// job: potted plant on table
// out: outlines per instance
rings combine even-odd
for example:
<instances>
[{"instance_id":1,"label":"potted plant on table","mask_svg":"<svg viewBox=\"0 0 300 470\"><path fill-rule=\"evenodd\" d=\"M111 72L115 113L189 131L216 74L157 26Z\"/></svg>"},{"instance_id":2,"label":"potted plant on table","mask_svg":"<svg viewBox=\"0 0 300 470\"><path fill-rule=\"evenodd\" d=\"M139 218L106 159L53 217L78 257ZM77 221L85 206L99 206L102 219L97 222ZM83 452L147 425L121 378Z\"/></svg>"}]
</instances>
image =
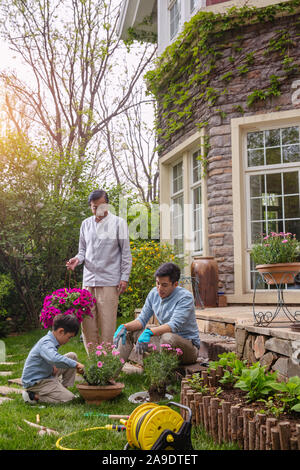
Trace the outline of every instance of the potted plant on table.
<instances>
[{"instance_id":1,"label":"potted plant on table","mask_svg":"<svg viewBox=\"0 0 300 470\"><path fill-rule=\"evenodd\" d=\"M94 348L94 350L90 351L84 370L83 377L86 383L81 383L76 385L79 392L88 404L100 404L102 401L112 399L121 393L124 388L124 384L119 382L115 382L115 380L119 374L125 361L119 357L119 353L113 344L103 342Z\"/></svg>"},{"instance_id":2,"label":"potted plant on table","mask_svg":"<svg viewBox=\"0 0 300 470\"><path fill-rule=\"evenodd\" d=\"M300 271L300 262L298 262L300 251L300 245L294 234L281 232L279 233L271 232L271 234L263 235L261 241L253 246L251 252L251 256L256 265L256 269L263 277L268 284L293 284L295 281L295 277Z\"/></svg>"},{"instance_id":3,"label":"potted plant on table","mask_svg":"<svg viewBox=\"0 0 300 470\"><path fill-rule=\"evenodd\" d=\"M144 372L148 388L149 400L152 402L159 401L165 397L167 385L171 382L174 377L174 373L179 365L179 359L182 354L182 350L179 348L172 348L170 344L161 344L159 350L156 345L149 343L149 353L143 360Z\"/></svg>"}]
</instances>

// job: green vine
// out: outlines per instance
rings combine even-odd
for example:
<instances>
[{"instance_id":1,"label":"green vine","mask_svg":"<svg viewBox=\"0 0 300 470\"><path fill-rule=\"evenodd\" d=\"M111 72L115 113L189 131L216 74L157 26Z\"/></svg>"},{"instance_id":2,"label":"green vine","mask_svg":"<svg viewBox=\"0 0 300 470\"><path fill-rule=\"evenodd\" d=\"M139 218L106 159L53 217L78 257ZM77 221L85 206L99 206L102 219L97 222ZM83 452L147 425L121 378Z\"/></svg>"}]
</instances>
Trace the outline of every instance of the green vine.
<instances>
[{"instance_id":1,"label":"green vine","mask_svg":"<svg viewBox=\"0 0 300 470\"><path fill-rule=\"evenodd\" d=\"M228 93L226 86L230 84L235 77L246 77L255 63L255 51L250 52L243 49L243 42L244 38L241 33L243 26L261 23L272 22L279 16L296 14L300 4L300 0L291 0L287 2L260 8L246 6L230 8L225 14L200 11L186 23L183 31L179 36L163 53L157 60L155 68L146 74L148 91L154 95L158 102L162 112L161 117L157 124L157 132L161 142L160 147L179 131L193 115L193 105L207 104L203 109L213 108L223 120L227 116L218 103L219 98ZM280 96L282 83L289 75L298 71L298 67L291 55L291 50L297 46L287 30L282 28L276 31L266 47L265 55L276 54L281 58L282 72L279 76L272 74L269 78L269 86L263 89L257 89L250 92L244 105L250 108L260 101ZM245 113L244 106L233 106L233 111ZM224 86L223 90L217 89L215 85L216 81L223 82ZM232 31L237 31L234 41L230 41ZM198 127L202 126L207 120L207 116L203 115L203 123L198 123Z\"/></svg>"}]
</instances>

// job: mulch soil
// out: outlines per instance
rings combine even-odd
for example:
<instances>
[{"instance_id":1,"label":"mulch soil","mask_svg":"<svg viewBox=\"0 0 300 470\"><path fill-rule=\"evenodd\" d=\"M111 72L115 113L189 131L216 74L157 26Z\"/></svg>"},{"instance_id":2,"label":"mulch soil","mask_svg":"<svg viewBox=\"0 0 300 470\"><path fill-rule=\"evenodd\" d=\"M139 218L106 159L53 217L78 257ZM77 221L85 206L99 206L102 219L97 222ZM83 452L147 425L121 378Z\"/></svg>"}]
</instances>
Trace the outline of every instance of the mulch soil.
<instances>
[{"instance_id":1,"label":"mulch soil","mask_svg":"<svg viewBox=\"0 0 300 470\"><path fill-rule=\"evenodd\" d=\"M279 422L286 421L290 422L291 436L292 437L297 434L296 425L300 423L300 413L296 412L283 412L279 415L275 415L269 411L267 405L262 401L257 401L249 402L246 396L247 392L234 388L230 388L224 389L222 386L222 392L217 395L215 393L218 387L210 387L210 394L217 397L222 401L227 401L234 405L239 405L243 408L249 408L253 409L255 414L264 411L264 414L268 417L276 418ZM283 406L282 402L273 397L273 402L275 406L279 408Z\"/></svg>"}]
</instances>

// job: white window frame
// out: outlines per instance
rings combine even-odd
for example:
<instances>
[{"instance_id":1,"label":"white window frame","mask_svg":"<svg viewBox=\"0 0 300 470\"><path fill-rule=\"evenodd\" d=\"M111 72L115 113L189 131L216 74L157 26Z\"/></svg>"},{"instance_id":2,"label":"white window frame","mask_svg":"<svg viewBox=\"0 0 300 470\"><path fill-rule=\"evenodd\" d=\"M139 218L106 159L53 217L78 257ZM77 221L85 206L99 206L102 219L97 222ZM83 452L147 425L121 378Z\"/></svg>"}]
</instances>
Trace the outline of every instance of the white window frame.
<instances>
[{"instance_id":1,"label":"white window frame","mask_svg":"<svg viewBox=\"0 0 300 470\"><path fill-rule=\"evenodd\" d=\"M169 16L168 14L169 20L169 34L170 42L174 40L178 34L180 30L182 19L182 4L181 0L170 0L169 3L168 8L169 12L168 10ZM172 13L174 10L177 5L178 11L177 17L178 21L175 25L176 14L174 11L174 30L172 33Z\"/></svg>"},{"instance_id":2,"label":"white window frame","mask_svg":"<svg viewBox=\"0 0 300 470\"><path fill-rule=\"evenodd\" d=\"M280 163L271 165L251 166L248 165L247 142L247 135L249 131L246 131L243 137L244 143L244 150L243 154L244 160L244 175L246 202L247 224L246 222L247 230L246 229L247 237L247 290L251 291L255 290L251 286L251 260L250 256L251 246L251 210L250 187L250 176L253 175L278 174L298 171L298 175L299 195L300 193L300 162ZM256 132L268 130L272 130L293 127L293 124L289 124L285 125L271 125L267 126L263 125L258 128ZM283 214L282 220L285 221L285 214ZM300 124L294 124L298 126L300 131ZM268 286L268 290L270 290L270 286ZM282 193L281 197L285 195ZM267 289L260 289L263 291Z\"/></svg>"},{"instance_id":3,"label":"white window frame","mask_svg":"<svg viewBox=\"0 0 300 470\"><path fill-rule=\"evenodd\" d=\"M194 239L194 243L192 255L194 256L203 254L203 246L204 242L203 237L204 237L203 228L203 204L202 183L203 185L202 179L203 175L202 166L199 159L200 174L200 178L194 182L194 157L196 154L200 155L201 149L194 149L190 154L190 188L191 196L190 198L192 206L191 208L192 210L192 231ZM200 189L201 206L198 210L200 214L199 224L201 229L196 230L194 219L195 209L194 190ZM200 250L195 246L196 242L196 232L200 232Z\"/></svg>"},{"instance_id":4,"label":"white window frame","mask_svg":"<svg viewBox=\"0 0 300 470\"><path fill-rule=\"evenodd\" d=\"M182 212L181 216L182 220L182 231L181 235L183 251L178 253L177 254L179 258L184 258L184 169L183 160L182 158L172 164L171 171L171 176L170 180L171 188L170 186L171 202L171 233L172 243L174 247L176 247L175 243L174 232L174 207L176 199L182 198ZM174 168L181 163L182 169L182 186L180 190L174 192ZM179 237L175 239L181 239Z\"/></svg>"},{"instance_id":5,"label":"white window frame","mask_svg":"<svg viewBox=\"0 0 300 470\"><path fill-rule=\"evenodd\" d=\"M198 4L197 0L190 0L190 14L191 14L195 11L197 7L197 2Z\"/></svg>"},{"instance_id":6,"label":"white window frame","mask_svg":"<svg viewBox=\"0 0 300 470\"><path fill-rule=\"evenodd\" d=\"M291 110L259 114L238 118L232 118L231 123L232 175L233 207L234 263L234 294L228 294L228 301L234 303L241 303L252 304L253 300L253 291L249 290L249 283L247 280L247 274L249 271L247 252L247 223L245 180L245 134L249 132L265 129L278 128L300 125L300 109L289 109ZM277 302L277 295L274 289L257 292L255 299L256 303L267 304L273 304ZM285 291L285 302L292 304L299 304L300 300L300 289L289 289Z\"/></svg>"}]
</instances>

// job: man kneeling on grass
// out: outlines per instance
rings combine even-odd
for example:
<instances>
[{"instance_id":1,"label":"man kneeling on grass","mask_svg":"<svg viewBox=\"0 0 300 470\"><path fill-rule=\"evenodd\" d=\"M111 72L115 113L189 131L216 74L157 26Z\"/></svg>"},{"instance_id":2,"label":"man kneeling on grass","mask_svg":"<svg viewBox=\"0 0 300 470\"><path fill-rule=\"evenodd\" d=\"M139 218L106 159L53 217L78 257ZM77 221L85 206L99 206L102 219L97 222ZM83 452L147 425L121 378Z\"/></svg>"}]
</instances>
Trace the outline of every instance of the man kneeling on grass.
<instances>
[{"instance_id":1,"label":"man kneeling on grass","mask_svg":"<svg viewBox=\"0 0 300 470\"><path fill-rule=\"evenodd\" d=\"M76 336L79 330L79 322L75 316L60 314L54 317L52 331L40 339L31 350L26 360L22 374L23 396L24 401L33 404L37 402L58 403L71 401L75 397L73 393L66 388L74 385L76 372L83 373L84 366L77 361L77 354L70 352L64 355L60 355L57 351L60 346L66 344L72 337Z\"/></svg>"},{"instance_id":2,"label":"man kneeling on grass","mask_svg":"<svg viewBox=\"0 0 300 470\"><path fill-rule=\"evenodd\" d=\"M141 354L147 350L152 337L159 337L159 344L170 344L174 349L179 348L184 352L180 358L181 364L191 364L196 362L200 346L200 341L197 323L196 321L194 300L192 293L177 285L180 278L180 268L176 265L170 262L160 266L155 273L156 285L150 292L147 297L142 310L137 319L119 326L114 336L114 343L120 352L120 356L126 362L134 346L137 352ZM148 325L149 321L154 314L160 325Z\"/></svg>"}]
</instances>

